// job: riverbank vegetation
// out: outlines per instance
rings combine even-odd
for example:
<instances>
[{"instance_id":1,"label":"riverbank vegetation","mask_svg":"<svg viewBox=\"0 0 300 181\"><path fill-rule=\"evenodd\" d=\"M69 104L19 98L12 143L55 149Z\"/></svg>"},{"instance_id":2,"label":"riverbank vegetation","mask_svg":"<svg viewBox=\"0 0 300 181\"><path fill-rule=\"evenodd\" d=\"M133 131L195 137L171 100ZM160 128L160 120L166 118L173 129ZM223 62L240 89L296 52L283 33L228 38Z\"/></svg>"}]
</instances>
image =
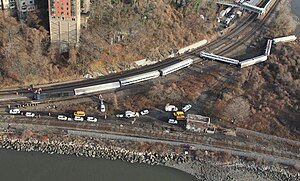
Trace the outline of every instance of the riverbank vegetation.
<instances>
[{"instance_id":1,"label":"riverbank vegetation","mask_svg":"<svg viewBox=\"0 0 300 181\"><path fill-rule=\"evenodd\" d=\"M136 1L131 0L121 1L110 0L94 1L90 15L87 28L82 29L79 48L71 48L68 54L60 54L56 46L50 44L49 31L47 13L47 5L46 0L38 2L38 10L30 14L27 20L22 22L5 12L1 12L0 21L0 62L2 65L0 71L1 86L44 83L62 80L80 78L87 73L105 74L111 71L121 71L131 66L131 62L141 59L146 58L157 60L164 58L177 49L209 37L213 34L216 10L216 6L215 1L201 1L197 0L183 1L167 1L163 0L153 1L144 0Z\"/></svg>"}]
</instances>

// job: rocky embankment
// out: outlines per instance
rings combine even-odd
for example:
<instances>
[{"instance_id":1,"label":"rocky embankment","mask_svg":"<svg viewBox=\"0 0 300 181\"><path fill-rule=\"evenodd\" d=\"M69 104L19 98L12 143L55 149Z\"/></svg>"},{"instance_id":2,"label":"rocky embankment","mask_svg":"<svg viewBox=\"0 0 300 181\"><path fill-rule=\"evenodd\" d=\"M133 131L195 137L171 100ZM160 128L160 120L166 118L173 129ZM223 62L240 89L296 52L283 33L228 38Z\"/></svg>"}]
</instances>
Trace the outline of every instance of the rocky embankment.
<instances>
[{"instance_id":1,"label":"rocky embankment","mask_svg":"<svg viewBox=\"0 0 300 181\"><path fill-rule=\"evenodd\" d=\"M56 140L50 140L42 141L37 138L24 138L16 137L5 134L0 136L0 148L11 149L19 151L36 151L51 154L61 154L101 158L113 160L117 159L132 163L145 163L153 165L162 165L178 169L194 175L200 180L242 180L254 178L256 180L296 180L300 179L300 174L291 174L285 170L274 167L264 167L253 164L245 163L241 161L229 164L222 164L211 161L213 160L208 161L202 158L202 159L189 155L173 153L162 155L153 152L147 151L140 152L113 146L102 145L97 143L93 138L76 139L72 139L68 141Z\"/></svg>"}]
</instances>

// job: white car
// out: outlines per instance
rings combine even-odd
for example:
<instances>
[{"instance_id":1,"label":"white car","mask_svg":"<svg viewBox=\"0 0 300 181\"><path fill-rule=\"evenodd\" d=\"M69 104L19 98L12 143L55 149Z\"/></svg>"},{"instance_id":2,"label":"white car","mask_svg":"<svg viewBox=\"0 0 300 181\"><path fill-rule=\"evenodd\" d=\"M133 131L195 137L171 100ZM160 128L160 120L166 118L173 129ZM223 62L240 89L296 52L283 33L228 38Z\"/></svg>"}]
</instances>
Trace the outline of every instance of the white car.
<instances>
[{"instance_id":1,"label":"white car","mask_svg":"<svg viewBox=\"0 0 300 181\"><path fill-rule=\"evenodd\" d=\"M145 115L149 114L149 110L146 109L141 111L140 112L141 115Z\"/></svg>"},{"instance_id":2,"label":"white car","mask_svg":"<svg viewBox=\"0 0 300 181\"><path fill-rule=\"evenodd\" d=\"M83 117L75 116L74 119L74 121L78 121L83 122L84 120L84 118Z\"/></svg>"},{"instance_id":3,"label":"white car","mask_svg":"<svg viewBox=\"0 0 300 181\"><path fill-rule=\"evenodd\" d=\"M178 108L175 106L174 105L166 104L165 109L165 111L169 112L172 111L178 111Z\"/></svg>"},{"instance_id":4,"label":"white car","mask_svg":"<svg viewBox=\"0 0 300 181\"><path fill-rule=\"evenodd\" d=\"M87 117L87 121L90 122L97 122L97 118L93 117Z\"/></svg>"},{"instance_id":5,"label":"white car","mask_svg":"<svg viewBox=\"0 0 300 181\"><path fill-rule=\"evenodd\" d=\"M9 112L11 114L20 114L21 113L19 109L10 109Z\"/></svg>"},{"instance_id":6,"label":"white car","mask_svg":"<svg viewBox=\"0 0 300 181\"><path fill-rule=\"evenodd\" d=\"M68 117L64 115L58 115L57 119L59 120L66 121L68 120Z\"/></svg>"},{"instance_id":7,"label":"white car","mask_svg":"<svg viewBox=\"0 0 300 181\"><path fill-rule=\"evenodd\" d=\"M30 112L26 112L25 115L27 117L34 117L36 115L34 113Z\"/></svg>"},{"instance_id":8,"label":"white car","mask_svg":"<svg viewBox=\"0 0 300 181\"><path fill-rule=\"evenodd\" d=\"M116 117L121 118L125 117L124 116L123 114L117 114Z\"/></svg>"},{"instance_id":9,"label":"white car","mask_svg":"<svg viewBox=\"0 0 300 181\"><path fill-rule=\"evenodd\" d=\"M192 105L190 104L188 104L186 105L182 108L183 113L184 112L186 112L192 108Z\"/></svg>"},{"instance_id":10,"label":"white car","mask_svg":"<svg viewBox=\"0 0 300 181\"><path fill-rule=\"evenodd\" d=\"M125 117L130 118L135 117L139 117L139 113L138 112L126 111L125 113Z\"/></svg>"},{"instance_id":11,"label":"white car","mask_svg":"<svg viewBox=\"0 0 300 181\"><path fill-rule=\"evenodd\" d=\"M104 102L101 102L100 109L101 112L105 112L106 111L105 106L103 103Z\"/></svg>"},{"instance_id":12,"label":"white car","mask_svg":"<svg viewBox=\"0 0 300 181\"><path fill-rule=\"evenodd\" d=\"M178 124L178 121L174 119L170 119L169 118L168 123L173 124Z\"/></svg>"}]
</instances>

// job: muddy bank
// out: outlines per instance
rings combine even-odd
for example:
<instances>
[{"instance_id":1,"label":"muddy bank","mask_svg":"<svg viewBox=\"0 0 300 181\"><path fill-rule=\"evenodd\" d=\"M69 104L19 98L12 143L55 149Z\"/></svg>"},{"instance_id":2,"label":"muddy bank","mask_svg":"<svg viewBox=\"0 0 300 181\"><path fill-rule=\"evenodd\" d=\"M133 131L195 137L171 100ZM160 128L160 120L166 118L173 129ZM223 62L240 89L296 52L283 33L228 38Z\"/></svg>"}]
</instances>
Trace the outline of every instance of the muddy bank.
<instances>
[{"instance_id":1,"label":"muddy bank","mask_svg":"<svg viewBox=\"0 0 300 181\"><path fill-rule=\"evenodd\" d=\"M177 152L159 153L150 149L141 151L141 147L137 147L135 143L125 143L121 141L106 140L102 140L91 138L76 137L71 135L67 135L55 136L55 139L49 139L49 135L43 134L38 137L30 131L25 131L20 134L4 133L0 134L0 148L5 149L11 149L19 151L33 151L51 154L73 155L97 158L103 158L111 160L115 160L117 159L132 163L145 163L153 165L162 165L178 169L188 173L200 180L234 180L242 177L249 178L256 178L256 180L296 180L300 178L299 174L292 174L286 170L273 166L259 166L252 162L245 162L240 159L237 159L233 162L225 162L227 163L217 162L207 157L199 157L192 154L195 150L184 149L187 151L181 150ZM146 142L145 145L150 146ZM131 145L132 148L127 147ZM205 154L209 154L206 151Z\"/></svg>"}]
</instances>

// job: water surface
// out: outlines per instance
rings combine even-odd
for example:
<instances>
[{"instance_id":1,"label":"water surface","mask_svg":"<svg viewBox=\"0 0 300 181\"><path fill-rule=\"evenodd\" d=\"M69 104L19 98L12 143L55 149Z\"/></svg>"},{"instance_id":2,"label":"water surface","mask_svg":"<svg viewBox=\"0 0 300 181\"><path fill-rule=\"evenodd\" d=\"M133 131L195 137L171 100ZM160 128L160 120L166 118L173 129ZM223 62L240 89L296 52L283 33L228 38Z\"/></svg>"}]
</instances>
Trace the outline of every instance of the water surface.
<instances>
[{"instance_id":1,"label":"water surface","mask_svg":"<svg viewBox=\"0 0 300 181\"><path fill-rule=\"evenodd\" d=\"M72 155L50 155L37 152L19 152L12 150L8 150L0 149L0 180L3 181L196 181L196 179L190 175L175 169L159 166L153 166L145 164L132 164L120 161L113 161L109 160L92 158L71 156Z\"/></svg>"},{"instance_id":2,"label":"water surface","mask_svg":"<svg viewBox=\"0 0 300 181\"><path fill-rule=\"evenodd\" d=\"M292 0L291 4L292 12L292 13L298 17L300 21L300 0ZM295 32L297 35L300 35L300 26L298 25Z\"/></svg>"}]
</instances>

